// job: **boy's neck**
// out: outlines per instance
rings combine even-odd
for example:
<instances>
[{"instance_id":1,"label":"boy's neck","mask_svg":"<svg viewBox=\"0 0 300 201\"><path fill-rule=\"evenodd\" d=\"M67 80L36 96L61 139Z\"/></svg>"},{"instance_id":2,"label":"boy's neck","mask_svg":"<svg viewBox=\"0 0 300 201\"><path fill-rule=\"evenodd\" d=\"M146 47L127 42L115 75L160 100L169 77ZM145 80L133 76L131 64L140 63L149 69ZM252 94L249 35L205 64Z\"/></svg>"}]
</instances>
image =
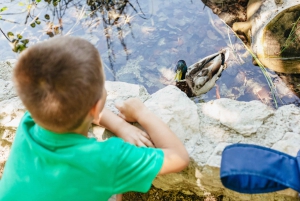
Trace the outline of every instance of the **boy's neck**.
<instances>
[{"instance_id":1,"label":"boy's neck","mask_svg":"<svg viewBox=\"0 0 300 201\"><path fill-rule=\"evenodd\" d=\"M91 121L90 121L86 119L85 119L83 123L78 127L70 132L74 133L79 134L87 137L88 136L88 132L91 124Z\"/></svg>"},{"instance_id":2,"label":"boy's neck","mask_svg":"<svg viewBox=\"0 0 300 201\"><path fill-rule=\"evenodd\" d=\"M60 131L50 128L48 128L42 125L41 126L48 130L58 134L70 133L74 133L85 136L87 137L88 135L88 131L90 127L91 123L91 121L86 118L80 126L75 129L66 131Z\"/></svg>"}]
</instances>

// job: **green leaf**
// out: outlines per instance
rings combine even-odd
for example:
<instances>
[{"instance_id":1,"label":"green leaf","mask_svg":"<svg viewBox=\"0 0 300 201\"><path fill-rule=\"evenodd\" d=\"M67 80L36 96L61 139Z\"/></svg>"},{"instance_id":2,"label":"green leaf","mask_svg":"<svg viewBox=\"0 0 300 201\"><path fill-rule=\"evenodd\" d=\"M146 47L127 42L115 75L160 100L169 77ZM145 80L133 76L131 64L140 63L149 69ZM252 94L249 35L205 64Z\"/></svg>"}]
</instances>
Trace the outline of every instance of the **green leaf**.
<instances>
[{"instance_id":1,"label":"green leaf","mask_svg":"<svg viewBox=\"0 0 300 201\"><path fill-rule=\"evenodd\" d=\"M21 34L17 34L17 38L20 39L24 38L23 37Z\"/></svg>"},{"instance_id":2,"label":"green leaf","mask_svg":"<svg viewBox=\"0 0 300 201\"><path fill-rule=\"evenodd\" d=\"M7 36L12 39L14 36L15 35L11 32L9 32L8 31Z\"/></svg>"},{"instance_id":3,"label":"green leaf","mask_svg":"<svg viewBox=\"0 0 300 201\"><path fill-rule=\"evenodd\" d=\"M42 21L36 20L35 23L39 25L41 22Z\"/></svg>"},{"instance_id":4,"label":"green leaf","mask_svg":"<svg viewBox=\"0 0 300 201\"><path fill-rule=\"evenodd\" d=\"M36 0L37 3L41 2L41 0Z\"/></svg>"},{"instance_id":5,"label":"green leaf","mask_svg":"<svg viewBox=\"0 0 300 201\"><path fill-rule=\"evenodd\" d=\"M29 40L27 39L23 39L25 40L21 40L22 43L26 45L28 42L29 44Z\"/></svg>"},{"instance_id":6,"label":"green leaf","mask_svg":"<svg viewBox=\"0 0 300 201\"><path fill-rule=\"evenodd\" d=\"M0 10L0 12L2 12L8 9L8 7L4 6L6 7L2 7Z\"/></svg>"},{"instance_id":7,"label":"green leaf","mask_svg":"<svg viewBox=\"0 0 300 201\"><path fill-rule=\"evenodd\" d=\"M36 25L35 23L31 23L30 25L33 29Z\"/></svg>"},{"instance_id":8,"label":"green leaf","mask_svg":"<svg viewBox=\"0 0 300 201\"><path fill-rule=\"evenodd\" d=\"M18 45L18 51L21 52L26 49L26 46L22 44L20 45Z\"/></svg>"}]
</instances>

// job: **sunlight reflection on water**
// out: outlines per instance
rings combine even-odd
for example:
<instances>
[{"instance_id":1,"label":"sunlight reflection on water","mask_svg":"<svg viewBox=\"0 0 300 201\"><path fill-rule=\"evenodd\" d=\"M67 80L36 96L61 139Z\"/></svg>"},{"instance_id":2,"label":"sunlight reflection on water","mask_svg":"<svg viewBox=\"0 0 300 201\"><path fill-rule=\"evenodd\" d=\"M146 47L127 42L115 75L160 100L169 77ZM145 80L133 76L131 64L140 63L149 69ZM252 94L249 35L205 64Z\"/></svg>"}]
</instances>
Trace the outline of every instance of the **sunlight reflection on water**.
<instances>
[{"instance_id":1,"label":"sunlight reflection on water","mask_svg":"<svg viewBox=\"0 0 300 201\"><path fill-rule=\"evenodd\" d=\"M260 100L268 105L272 105L272 100L266 80L258 67L252 65L252 59L243 46L241 41L232 33L227 28L225 24L207 8L203 9L202 1L180 1L176 0L164 1L152 0L140 2L135 1L125 6L122 15L118 15L119 10L108 10L97 8L97 4L90 6L83 1L78 0L68 1L63 0L55 7L43 1L29 9L27 4L20 0L5 0L0 4L0 8L5 6L9 8L0 14L2 18L0 26L5 33L12 32L16 35L18 33L29 39L29 46L40 41L46 40L53 36L60 35L71 35L83 37L91 42L99 51L103 60L107 79L144 85L151 94L173 82L175 63L182 58L190 65L207 56L229 46L236 50L228 62L228 67L217 82L218 88L215 87L206 94L193 98L194 102L208 101L216 98L216 90L219 90L220 97L234 99L243 101ZM18 54L11 51L11 47L5 37L1 34L0 38L1 50L1 60L17 58ZM284 100L281 104L291 103L299 100L285 85L279 85L283 88L284 94L278 94ZM274 80L279 79L275 72L269 71ZM35 24L33 29L31 24Z\"/></svg>"}]
</instances>

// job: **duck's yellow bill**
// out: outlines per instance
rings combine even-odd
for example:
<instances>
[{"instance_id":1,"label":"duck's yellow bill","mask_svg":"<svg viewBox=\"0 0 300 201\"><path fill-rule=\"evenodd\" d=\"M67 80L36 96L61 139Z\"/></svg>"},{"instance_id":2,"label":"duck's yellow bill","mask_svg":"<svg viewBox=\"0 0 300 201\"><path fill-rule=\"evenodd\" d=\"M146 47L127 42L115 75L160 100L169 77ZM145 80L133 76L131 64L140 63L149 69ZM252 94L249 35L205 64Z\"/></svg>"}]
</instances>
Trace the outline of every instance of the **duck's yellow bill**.
<instances>
[{"instance_id":1,"label":"duck's yellow bill","mask_svg":"<svg viewBox=\"0 0 300 201\"><path fill-rule=\"evenodd\" d=\"M182 77L182 71L181 70L177 70L175 77L175 81L180 81Z\"/></svg>"}]
</instances>

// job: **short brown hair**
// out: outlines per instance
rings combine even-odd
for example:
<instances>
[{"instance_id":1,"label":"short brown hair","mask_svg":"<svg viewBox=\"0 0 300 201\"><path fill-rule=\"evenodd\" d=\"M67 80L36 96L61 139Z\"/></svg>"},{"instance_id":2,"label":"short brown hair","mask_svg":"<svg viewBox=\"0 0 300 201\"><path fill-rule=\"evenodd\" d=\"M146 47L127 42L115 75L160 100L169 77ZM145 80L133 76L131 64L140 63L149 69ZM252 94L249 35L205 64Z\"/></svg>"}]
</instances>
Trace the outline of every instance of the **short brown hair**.
<instances>
[{"instance_id":1,"label":"short brown hair","mask_svg":"<svg viewBox=\"0 0 300 201\"><path fill-rule=\"evenodd\" d=\"M105 78L99 53L95 47L87 41L81 38L66 36L56 37L32 46L22 53L14 69L14 80L17 91L24 105L29 111L36 122L48 129L61 132L67 132L80 126L86 116L91 109L101 97L103 90Z\"/></svg>"}]
</instances>

